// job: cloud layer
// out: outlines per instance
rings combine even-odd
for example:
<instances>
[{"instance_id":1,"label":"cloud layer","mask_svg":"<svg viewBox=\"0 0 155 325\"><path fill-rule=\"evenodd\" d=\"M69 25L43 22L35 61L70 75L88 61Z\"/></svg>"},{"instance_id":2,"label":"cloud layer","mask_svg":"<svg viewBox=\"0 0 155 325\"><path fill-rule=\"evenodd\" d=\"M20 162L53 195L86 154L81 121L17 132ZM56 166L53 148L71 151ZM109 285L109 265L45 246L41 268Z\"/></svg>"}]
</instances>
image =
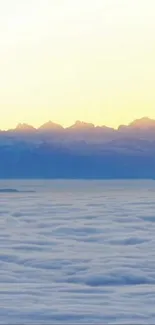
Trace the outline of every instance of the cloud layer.
<instances>
[{"instance_id":1,"label":"cloud layer","mask_svg":"<svg viewBox=\"0 0 155 325\"><path fill-rule=\"evenodd\" d=\"M0 200L0 226L1 230L0 239L0 280L1 284L0 307L1 322L9 324L14 323L18 324L22 321L28 324L39 323L59 324L74 323L85 323L140 324L153 324L155 315L154 310L154 288L155 282L154 241L155 222L154 211L155 207L154 198L155 184L149 181L133 182L123 182L47 181L24 182L20 181L0 181L0 188L17 188L19 193L2 193ZM20 191L34 190L36 193L20 193Z\"/></svg>"}]
</instances>

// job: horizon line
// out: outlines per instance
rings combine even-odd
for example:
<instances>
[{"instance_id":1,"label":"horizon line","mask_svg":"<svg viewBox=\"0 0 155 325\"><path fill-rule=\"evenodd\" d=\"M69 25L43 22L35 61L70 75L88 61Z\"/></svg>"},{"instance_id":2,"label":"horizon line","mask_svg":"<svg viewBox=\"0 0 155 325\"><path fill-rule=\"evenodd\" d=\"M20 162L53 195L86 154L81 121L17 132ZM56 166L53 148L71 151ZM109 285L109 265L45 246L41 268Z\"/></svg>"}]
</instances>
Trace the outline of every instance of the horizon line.
<instances>
[{"instance_id":1,"label":"horizon line","mask_svg":"<svg viewBox=\"0 0 155 325\"><path fill-rule=\"evenodd\" d=\"M74 120L76 121L72 124L68 126L63 126L63 124L56 122L51 121L53 120L47 120L49 121L45 122L37 127L36 127L32 124L24 122L21 122L17 123L15 127L9 128L0 129L1 132L19 130L23 128L23 130L25 125L25 129L29 127L35 130L38 130L45 126L49 124L53 124L53 126L56 126L61 128L65 130L73 127L77 125L89 125L95 128L100 127L100 128L104 128L105 127L110 129L117 130L122 126L129 126L138 121L145 121L143 122L150 121L154 121L155 123L155 117L154 119L148 116L142 116L144 117L134 119L127 124L123 123L118 125L117 127L113 127L109 125L103 124L96 124L92 122L88 122L81 120Z\"/></svg>"}]
</instances>

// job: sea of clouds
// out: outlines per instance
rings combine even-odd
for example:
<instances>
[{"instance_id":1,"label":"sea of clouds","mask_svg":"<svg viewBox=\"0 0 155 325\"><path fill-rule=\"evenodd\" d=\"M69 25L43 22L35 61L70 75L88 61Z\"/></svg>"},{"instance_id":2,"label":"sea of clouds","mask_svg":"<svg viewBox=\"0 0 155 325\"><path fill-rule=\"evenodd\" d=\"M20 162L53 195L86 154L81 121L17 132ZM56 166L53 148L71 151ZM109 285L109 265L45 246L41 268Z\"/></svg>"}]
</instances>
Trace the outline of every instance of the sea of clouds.
<instances>
[{"instance_id":1,"label":"sea of clouds","mask_svg":"<svg viewBox=\"0 0 155 325\"><path fill-rule=\"evenodd\" d=\"M155 324L155 310L154 306L155 298L155 182L151 181L0 181L0 312L0 324L31 324L35 323L64 324L83 324L87 323L104 324Z\"/></svg>"}]
</instances>

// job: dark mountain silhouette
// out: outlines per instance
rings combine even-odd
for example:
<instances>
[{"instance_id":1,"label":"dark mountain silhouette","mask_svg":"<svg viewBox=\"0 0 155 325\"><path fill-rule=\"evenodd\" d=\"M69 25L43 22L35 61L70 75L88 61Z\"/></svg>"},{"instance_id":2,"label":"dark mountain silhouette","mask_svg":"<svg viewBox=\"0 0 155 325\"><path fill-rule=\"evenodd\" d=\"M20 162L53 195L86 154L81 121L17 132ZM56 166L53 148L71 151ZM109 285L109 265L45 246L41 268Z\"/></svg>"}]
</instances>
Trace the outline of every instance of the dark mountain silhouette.
<instances>
[{"instance_id":1,"label":"dark mountain silhouette","mask_svg":"<svg viewBox=\"0 0 155 325\"><path fill-rule=\"evenodd\" d=\"M25 124L19 124L14 130L0 131L0 178L84 178L88 179L131 178L155 178L155 121L148 118L142 118L131 123L127 126L120 126L117 130L104 126L94 126L93 124L78 121L72 126L68 128L64 128L58 124L49 121L39 128L36 129L29 125Z\"/></svg>"}]
</instances>

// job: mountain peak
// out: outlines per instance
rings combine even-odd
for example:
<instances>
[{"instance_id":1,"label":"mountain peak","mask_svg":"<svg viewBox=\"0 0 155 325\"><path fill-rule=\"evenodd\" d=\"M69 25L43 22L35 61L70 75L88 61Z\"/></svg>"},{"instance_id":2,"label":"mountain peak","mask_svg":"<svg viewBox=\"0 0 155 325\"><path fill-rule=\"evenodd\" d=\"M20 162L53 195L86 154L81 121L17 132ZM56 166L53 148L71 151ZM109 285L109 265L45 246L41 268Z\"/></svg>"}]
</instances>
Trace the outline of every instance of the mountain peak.
<instances>
[{"instance_id":1,"label":"mountain peak","mask_svg":"<svg viewBox=\"0 0 155 325\"><path fill-rule=\"evenodd\" d=\"M147 117L142 117L144 118L137 119L128 125L131 127L143 129L146 129L150 128L155 127L155 120L152 119Z\"/></svg>"},{"instance_id":2,"label":"mountain peak","mask_svg":"<svg viewBox=\"0 0 155 325\"><path fill-rule=\"evenodd\" d=\"M64 128L59 124L55 123L51 121L49 121L45 123L39 127L39 130L48 131L54 130L54 131L58 130L62 130Z\"/></svg>"},{"instance_id":3,"label":"mountain peak","mask_svg":"<svg viewBox=\"0 0 155 325\"><path fill-rule=\"evenodd\" d=\"M18 131L26 131L24 132L29 131L33 131L36 129L34 127L28 124L24 123L21 123L17 124L17 125L15 130Z\"/></svg>"},{"instance_id":4,"label":"mountain peak","mask_svg":"<svg viewBox=\"0 0 155 325\"><path fill-rule=\"evenodd\" d=\"M79 130L86 129L90 129L94 128L94 124L81 121L77 120L73 125L68 128L73 129L75 129Z\"/></svg>"}]
</instances>

